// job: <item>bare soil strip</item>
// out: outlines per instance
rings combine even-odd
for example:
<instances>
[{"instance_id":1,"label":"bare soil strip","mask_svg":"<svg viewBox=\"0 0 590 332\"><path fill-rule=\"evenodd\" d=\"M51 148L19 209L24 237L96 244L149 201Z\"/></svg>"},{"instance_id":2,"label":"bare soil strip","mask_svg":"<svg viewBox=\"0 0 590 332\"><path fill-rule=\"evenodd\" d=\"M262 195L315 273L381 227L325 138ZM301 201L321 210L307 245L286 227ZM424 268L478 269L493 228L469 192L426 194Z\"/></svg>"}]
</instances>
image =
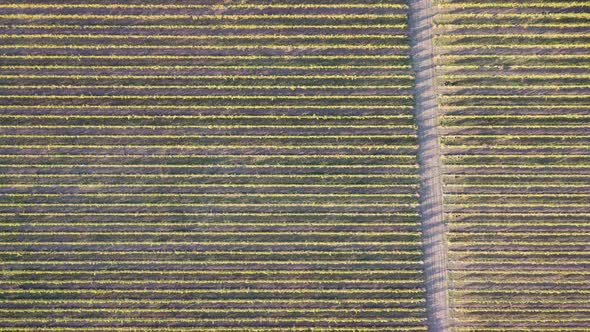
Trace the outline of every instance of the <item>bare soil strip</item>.
<instances>
[{"instance_id":1,"label":"bare soil strip","mask_svg":"<svg viewBox=\"0 0 590 332\"><path fill-rule=\"evenodd\" d=\"M410 1L409 25L412 42L412 59L416 77L415 100L416 117L418 129L419 150L418 154L421 170L420 210L422 218L424 258L424 269L426 285L426 293L429 327L429 331L447 331L451 329L449 314L447 279L445 229L443 217L443 199L439 142L438 113L436 98L433 38L433 6L430 0Z\"/></svg>"}]
</instances>

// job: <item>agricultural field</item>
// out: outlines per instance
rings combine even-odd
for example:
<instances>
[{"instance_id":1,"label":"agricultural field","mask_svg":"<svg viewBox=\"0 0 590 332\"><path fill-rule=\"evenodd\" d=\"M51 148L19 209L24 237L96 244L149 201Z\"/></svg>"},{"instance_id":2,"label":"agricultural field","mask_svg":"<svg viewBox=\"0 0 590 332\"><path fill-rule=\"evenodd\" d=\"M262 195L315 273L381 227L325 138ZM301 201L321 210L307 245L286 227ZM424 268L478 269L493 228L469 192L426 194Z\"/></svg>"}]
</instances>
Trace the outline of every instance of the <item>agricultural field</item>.
<instances>
[{"instance_id":1,"label":"agricultural field","mask_svg":"<svg viewBox=\"0 0 590 332\"><path fill-rule=\"evenodd\" d=\"M438 91L441 120L445 213L447 225L451 310L458 331L587 331L590 326L590 32L590 1L513 1L455 0L438 2L438 14L435 19Z\"/></svg>"},{"instance_id":2,"label":"agricultural field","mask_svg":"<svg viewBox=\"0 0 590 332\"><path fill-rule=\"evenodd\" d=\"M0 332L59 331L482 331L589 331L590 319L590 1L540 0L523 1L471 0L323 0L164 1L0 0Z\"/></svg>"},{"instance_id":3,"label":"agricultural field","mask_svg":"<svg viewBox=\"0 0 590 332\"><path fill-rule=\"evenodd\" d=\"M406 5L403 0L303 1L174 1L18 1L1 0L0 5L0 331L312 331L427 331L417 188L419 183L416 138ZM559 229L569 231L576 219Z\"/></svg>"}]
</instances>

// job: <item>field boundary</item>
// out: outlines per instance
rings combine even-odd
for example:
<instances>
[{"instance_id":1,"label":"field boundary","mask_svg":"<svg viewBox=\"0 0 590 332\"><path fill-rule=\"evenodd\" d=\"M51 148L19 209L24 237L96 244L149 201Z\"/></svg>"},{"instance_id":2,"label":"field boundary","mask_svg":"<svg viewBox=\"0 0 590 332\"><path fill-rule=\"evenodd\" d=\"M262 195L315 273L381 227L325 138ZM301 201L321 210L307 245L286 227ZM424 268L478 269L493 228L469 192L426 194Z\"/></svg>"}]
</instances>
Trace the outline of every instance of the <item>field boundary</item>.
<instances>
[{"instance_id":1,"label":"field boundary","mask_svg":"<svg viewBox=\"0 0 590 332\"><path fill-rule=\"evenodd\" d=\"M433 332L451 331L451 321L449 312L445 228L443 216L443 200L440 149L439 144L440 138L438 122L438 112L436 96L436 86L434 60L433 33L433 5L431 0L409 1L409 27L412 46L411 50L413 69L416 76L415 99L415 107L419 146L418 157L420 165L421 186L420 193L420 211L422 222L424 261L424 269L429 330Z\"/></svg>"}]
</instances>

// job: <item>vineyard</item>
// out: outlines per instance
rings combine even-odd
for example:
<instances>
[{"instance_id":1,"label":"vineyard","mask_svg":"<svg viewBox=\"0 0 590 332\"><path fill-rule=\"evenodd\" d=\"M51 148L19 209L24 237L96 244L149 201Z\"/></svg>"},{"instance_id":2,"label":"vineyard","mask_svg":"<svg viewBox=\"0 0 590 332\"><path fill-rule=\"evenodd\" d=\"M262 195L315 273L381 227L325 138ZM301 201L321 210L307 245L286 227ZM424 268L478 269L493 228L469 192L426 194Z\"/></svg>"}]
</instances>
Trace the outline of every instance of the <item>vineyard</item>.
<instances>
[{"instance_id":1,"label":"vineyard","mask_svg":"<svg viewBox=\"0 0 590 332\"><path fill-rule=\"evenodd\" d=\"M444 175L444 198L448 232L451 311L459 331L586 331L590 325L590 142L590 20L590 3L586 1L474 1L454 0L438 2L439 13L435 19L439 100L441 116Z\"/></svg>"},{"instance_id":2,"label":"vineyard","mask_svg":"<svg viewBox=\"0 0 590 332\"><path fill-rule=\"evenodd\" d=\"M253 0L231 1L0 0L0 332L66 331L291 331L295 332L512 331L589 331L590 321L590 2L557 0L506 1L488 0Z\"/></svg>"},{"instance_id":3,"label":"vineyard","mask_svg":"<svg viewBox=\"0 0 590 332\"><path fill-rule=\"evenodd\" d=\"M0 252L0 331L312 331L426 331L421 241L417 204L418 176L416 126L412 110L414 79L411 70L406 4L402 1L239 1L234 4L204 0L168 3L152 1L36 1L0 1Z\"/></svg>"}]
</instances>

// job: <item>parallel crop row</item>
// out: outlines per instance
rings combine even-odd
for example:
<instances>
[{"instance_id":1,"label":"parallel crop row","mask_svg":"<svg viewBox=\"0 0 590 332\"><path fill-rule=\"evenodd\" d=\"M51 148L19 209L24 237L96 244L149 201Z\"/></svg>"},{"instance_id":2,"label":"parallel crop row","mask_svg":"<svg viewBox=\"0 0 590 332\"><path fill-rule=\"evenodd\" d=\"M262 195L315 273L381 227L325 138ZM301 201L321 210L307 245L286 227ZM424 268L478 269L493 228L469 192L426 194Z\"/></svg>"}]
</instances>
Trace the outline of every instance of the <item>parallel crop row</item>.
<instances>
[{"instance_id":1,"label":"parallel crop row","mask_svg":"<svg viewBox=\"0 0 590 332\"><path fill-rule=\"evenodd\" d=\"M588 294L590 287L587 274L590 258L588 251L590 211L590 140L588 136L590 125L590 105L587 31L590 23L587 2L550 1L523 2L474 0L440 1L436 30L438 83L442 130L445 205L450 255L451 305L459 331L577 331L588 327Z\"/></svg>"},{"instance_id":2,"label":"parallel crop row","mask_svg":"<svg viewBox=\"0 0 590 332\"><path fill-rule=\"evenodd\" d=\"M422 270L421 237L416 208L418 179L416 126L412 112L414 79L411 72L405 1L241 1L232 5L213 1L71 2L57 1L0 2L0 331L427 331Z\"/></svg>"}]
</instances>

